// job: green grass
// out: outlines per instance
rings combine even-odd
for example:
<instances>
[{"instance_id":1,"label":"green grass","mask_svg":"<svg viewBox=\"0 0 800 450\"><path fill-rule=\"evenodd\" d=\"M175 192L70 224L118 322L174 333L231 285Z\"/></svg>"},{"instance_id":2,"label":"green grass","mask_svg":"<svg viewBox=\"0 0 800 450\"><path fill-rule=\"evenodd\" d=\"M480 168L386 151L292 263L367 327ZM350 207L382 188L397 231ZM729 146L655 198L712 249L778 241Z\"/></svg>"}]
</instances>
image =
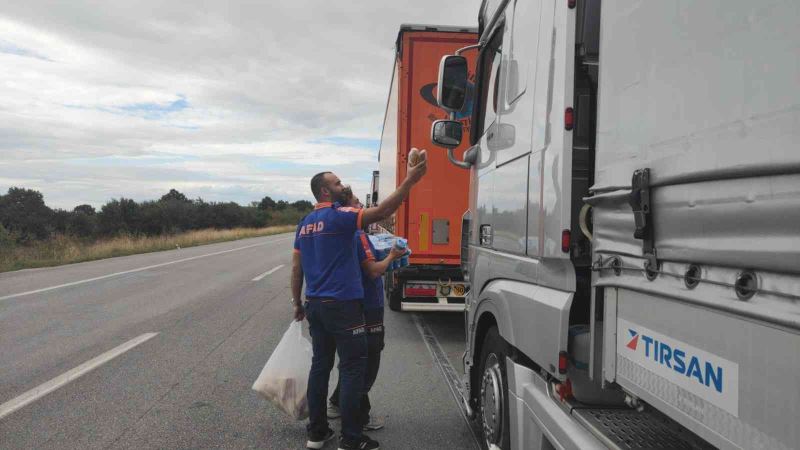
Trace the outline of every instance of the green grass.
<instances>
[{"instance_id":1,"label":"green grass","mask_svg":"<svg viewBox=\"0 0 800 450\"><path fill-rule=\"evenodd\" d=\"M48 267L107 258L196 246L213 243L292 232L297 227L290 225L261 228L240 228L228 230L202 230L170 235L148 237L144 236L122 236L94 241L86 241L68 236L59 235L44 241L38 241L28 245L0 245L0 272L4 272L30 268Z\"/></svg>"}]
</instances>

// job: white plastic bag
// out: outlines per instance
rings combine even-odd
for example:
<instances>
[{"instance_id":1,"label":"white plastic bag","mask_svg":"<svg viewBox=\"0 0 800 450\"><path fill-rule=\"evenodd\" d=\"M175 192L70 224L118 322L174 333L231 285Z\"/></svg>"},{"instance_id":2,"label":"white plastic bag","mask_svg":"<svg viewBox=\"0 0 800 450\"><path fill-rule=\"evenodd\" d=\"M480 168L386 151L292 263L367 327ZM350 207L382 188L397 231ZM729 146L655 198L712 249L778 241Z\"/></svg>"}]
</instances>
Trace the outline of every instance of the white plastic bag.
<instances>
[{"instance_id":1,"label":"white plastic bag","mask_svg":"<svg viewBox=\"0 0 800 450\"><path fill-rule=\"evenodd\" d=\"M307 397L307 387L312 358L312 347L310 342L302 333L302 322L293 321L272 354L252 387L253 390L257 391L283 411L296 420L302 420L309 416Z\"/></svg>"}]
</instances>

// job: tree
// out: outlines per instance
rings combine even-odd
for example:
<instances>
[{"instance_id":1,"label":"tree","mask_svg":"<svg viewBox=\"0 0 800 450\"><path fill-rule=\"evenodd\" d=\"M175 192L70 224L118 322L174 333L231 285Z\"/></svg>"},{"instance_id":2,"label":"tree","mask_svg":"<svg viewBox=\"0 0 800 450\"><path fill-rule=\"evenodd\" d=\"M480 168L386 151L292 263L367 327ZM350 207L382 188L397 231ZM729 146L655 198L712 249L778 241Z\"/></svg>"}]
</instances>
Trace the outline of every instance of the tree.
<instances>
[{"instance_id":1,"label":"tree","mask_svg":"<svg viewBox=\"0 0 800 450\"><path fill-rule=\"evenodd\" d=\"M212 203L210 212L212 217L211 224L214 228L221 229L227 229L242 226L245 221L245 217L244 208L234 202L229 202L227 203Z\"/></svg>"},{"instance_id":2,"label":"tree","mask_svg":"<svg viewBox=\"0 0 800 450\"><path fill-rule=\"evenodd\" d=\"M256 210L255 221L251 226L258 228L265 227L270 225L270 216L266 211Z\"/></svg>"},{"instance_id":3,"label":"tree","mask_svg":"<svg viewBox=\"0 0 800 450\"><path fill-rule=\"evenodd\" d=\"M3 250L9 251L14 248L19 239L18 235L4 228L2 224L0 224L0 254L2 254Z\"/></svg>"},{"instance_id":4,"label":"tree","mask_svg":"<svg viewBox=\"0 0 800 450\"><path fill-rule=\"evenodd\" d=\"M270 197L269 196L265 196L261 201L258 206L259 209L263 210L267 210L274 209L276 206L276 202Z\"/></svg>"},{"instance_id":5,"label":"tree","mask_svg":"<svg viewBox=\"0 0 800 450\"><path fill-rule=\"evenodd\" d=\"M164 216L163 206L165 202L159 201L145 201L140 204L138 210L138 219L136 228L130 230L132 231L146 234L151 236L156 235L163 234L170 231L170 225ZM171 204L180 203L174 200L166 202Z\"/></svg>"},{"instance_id":6,"label":"tree","mask_svg":"<svg viewBox=\"0 0 800 450\"><path fill-rule=\"evenodd\" d=\"M88 239L125 233L155 235L182 232L197 229L247 227L263 227L269 225L295 224L306 214L313 209L313 204L306 200L290 202L283 200L276 201L267 196L244 207L234 202L208 203L201 199L191 200L176 189L172 189L156 201L152 200L139 203L131 199L121 198L111 200L97 210L90 204L81 204L71 210L51 209L45 205L42 193L33 190L13 187L4 195L0 195L0 249L9 248L8 242L23 243L32 240L46 239L54 232Z\"/></svg>"},{"instance_id":7,"label":"tree","mask_svg":"<svg viewBox=\"0 0 800 450\"><path fill-rule=\"evenodd\" d=\"M299 210L302 211L312 210L315 206L310 202L306 200L300 200L291 204L294 208Z\"/></svg>"},{"instance_id":8,"label":"tree","mask_svg":"<svg viewBox=\"0 0 800 450\"><path fill-rule=\"evenodd\" d=\"M36 239L44 239L49 236L52 228L53 211L45 205L42 194L38 191L21 188L11 187L6 195L0 197L0 224L9 231L18 235L21 241Z\"/></svg>"},{"instance_id":9,"label":"tree","mask_svg":"<svg viewBox=\"0 0 800 450\"><path fill-rule=\"evenodd\" d=\"M178 202L187 203L192 202L185 195L175 189L171 189L168 193L162 196L159 200L159 202L178 201Z\"/></svg>"},{"instance_id":10,"label":"tree","mask_svg":"<svg viewBox=\"0 0 800 450\"><path fill-rule=\"evenodd\" d=\"M139 221L139 206L135 201L130 199L121 198L118 200L115 199L110 201L102 207L98 217L100 232L106 235L115 235L120 233L133 232L138 231Z\"/></svg>"},{"instance_id":11,"label":"tree","mask_svg":"<svg viewBox=\"0 0 800 450\"><path fill-rule=\"evenodd\" d=\"M90 205L86 204L81 204L83 205L76 206L73 210L74 213L82 213L89 216L92 216L96 214L96 212L95 208Z\"/></svg>"},{"instance_id":12,"label":"tree","mask_svg":"<svg viewBox=\"0 0 800 450\"><path fill-rule=\"evenodd\" d=\"M62 234L67 234L69 225L71 219L72 212L61 209L55 209L52 214L50 222L51 228L54 232Z\"/></svg>"},{"instance_id":13,"label":"tree","mask_svg":"<svg viewBox=\"0 0 800 450\"><path fill-rule=\"evenodd\" d=\"M195 211L195 220L193 224L193 229L204 229L213 228L214 225L212 219L212 205L201 199L197 199L194 203Z\"/></svg>"},{"instance_id":14,"label":"tree","mask_svg":"<svg viewBox=\"0 0 800 450\"><path fill-rule=\"evenodd\" d=\"M163 225L163 231L171 233L186 231L197 228L197 216L198 206L192 202L183 202L173 200L164 202L158 202L158 206L161 212L161 218Z\"/></svg>"},{"instance_id":15,"label":"tree","mask_svg":"<svg viewBox=\"0 0 800 450\"><path fill-rule=\"evenodd\" d=\"M85 208L79 209L77 208L70 214L67 225L67 233L73 236L84 238L93 237L97 231L97 217L94 213L93 207L90 215ZM90 206L88 205L80 205L83 206Z\"/></svg>"}]
</instances>

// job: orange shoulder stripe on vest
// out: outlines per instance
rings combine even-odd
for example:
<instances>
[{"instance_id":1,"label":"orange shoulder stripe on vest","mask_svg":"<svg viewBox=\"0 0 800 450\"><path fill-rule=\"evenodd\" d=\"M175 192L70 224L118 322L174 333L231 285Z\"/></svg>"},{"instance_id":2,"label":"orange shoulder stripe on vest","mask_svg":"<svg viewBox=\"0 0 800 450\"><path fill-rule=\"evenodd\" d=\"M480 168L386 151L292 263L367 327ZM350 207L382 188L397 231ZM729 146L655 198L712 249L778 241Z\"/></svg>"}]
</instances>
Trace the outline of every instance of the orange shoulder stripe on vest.
<instances>
[{"instance_id":1,"label":"orange shoulder stripe on vest","mask_svg":"<svg viewBox=\"0 0 800 450\"><path fill-rule=\"evenodd\" d=\"M366 234L361 233L360 236L361 243L364 250L368 259L370 259L374 260L375 258L369 246Z\"/></svg>"}]
</instances>

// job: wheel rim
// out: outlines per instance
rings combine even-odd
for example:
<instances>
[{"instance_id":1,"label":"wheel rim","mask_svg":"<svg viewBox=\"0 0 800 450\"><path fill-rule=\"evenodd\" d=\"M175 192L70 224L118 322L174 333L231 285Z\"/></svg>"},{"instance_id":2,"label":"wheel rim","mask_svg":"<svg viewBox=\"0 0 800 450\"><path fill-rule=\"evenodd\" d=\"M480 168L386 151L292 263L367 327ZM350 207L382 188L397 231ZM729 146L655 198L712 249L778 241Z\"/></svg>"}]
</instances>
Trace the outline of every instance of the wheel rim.
<instances>
[{"instance_id":1,"label":"wheel rim","mask_svg":"<svg viewBox=\"0 0 800 450\"><path fill-rule=\"evenodd\" d=\"M501 441L503 428L505 395L502 385L502 376L501 369L497 355L493 353L487 357L481 385L481 408L482 424L487 445L491 447L492 444L498 445Z\"/></svg>"}]
</instances>

